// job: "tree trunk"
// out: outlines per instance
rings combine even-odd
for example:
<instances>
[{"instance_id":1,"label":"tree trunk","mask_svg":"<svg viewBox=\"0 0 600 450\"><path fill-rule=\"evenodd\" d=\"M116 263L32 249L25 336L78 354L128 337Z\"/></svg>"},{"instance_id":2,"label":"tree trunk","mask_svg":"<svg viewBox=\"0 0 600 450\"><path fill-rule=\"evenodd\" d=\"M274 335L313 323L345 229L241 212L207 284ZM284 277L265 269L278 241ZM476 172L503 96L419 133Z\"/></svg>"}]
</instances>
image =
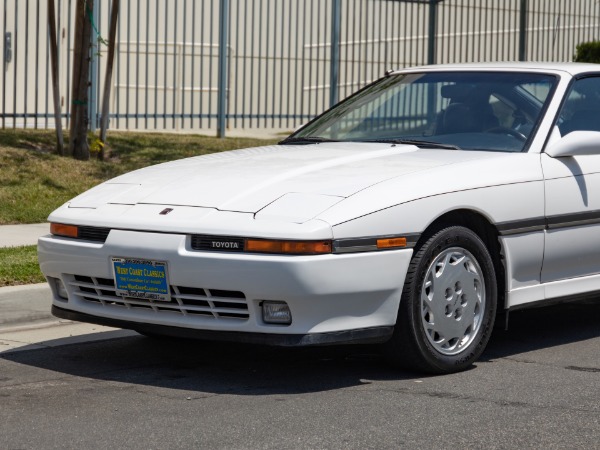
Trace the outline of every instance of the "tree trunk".
<instances>
[{"instance_id":1,"label":"tree trunk","mask_svg":"<svg viewBox=\"0 0 600 450\"><path fill-rule=\"evenodd\" d=\"M72 78L72 95L70 133L70 145L69 152L75 159L88 160L90 156L90 151L87 139L88 123L88 96L90 61L90 48L91 26L89 15L93 8L93 0L77 0L75 18L73 67Z\"/></svg>"}]
</instances>

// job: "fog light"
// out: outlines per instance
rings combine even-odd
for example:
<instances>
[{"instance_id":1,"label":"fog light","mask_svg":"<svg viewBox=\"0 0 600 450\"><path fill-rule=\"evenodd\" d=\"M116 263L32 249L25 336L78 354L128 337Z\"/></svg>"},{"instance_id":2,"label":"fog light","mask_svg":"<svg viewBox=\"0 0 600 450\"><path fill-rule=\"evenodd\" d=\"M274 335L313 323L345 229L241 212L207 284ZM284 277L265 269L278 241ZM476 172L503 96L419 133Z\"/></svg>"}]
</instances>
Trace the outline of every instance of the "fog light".
<instances>
[{"instance_id":1,"label":"fog light","mask_svg":"<svg viewBox=\"0 0 600 450\"><path fill-rule=\"evenodd\" d=\"M68 300L68 294L66 289L63 283L60 279L54 279L55 286L56 288L56 292L57 294L61 299Z\"/></svg>"},{"instance_id":2,"label":"fog light","mask_svg":"<svg viewBox=\"0 0 600 450\"><path fill-rule=\"evenodd\" d=\"M264 323L276 324L289 325L292 321L291 312L287 303L280 301L262 301L262 314Z\"/></svg>"}]
</instances>

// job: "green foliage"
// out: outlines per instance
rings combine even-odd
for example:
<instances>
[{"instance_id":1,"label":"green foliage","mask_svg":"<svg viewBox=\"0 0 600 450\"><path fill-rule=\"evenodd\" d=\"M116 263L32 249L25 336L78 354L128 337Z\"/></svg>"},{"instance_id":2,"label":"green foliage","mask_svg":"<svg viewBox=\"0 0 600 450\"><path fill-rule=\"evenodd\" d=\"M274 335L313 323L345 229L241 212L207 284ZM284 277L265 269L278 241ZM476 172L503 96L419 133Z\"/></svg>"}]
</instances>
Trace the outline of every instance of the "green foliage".
<instances>
[{"instance_id":1,"label":"green foliage","mask_svg":"<svg viewBox=\"0 0 600 450\"><path fill-rule=\"evenodd\" d=\"M35 245L33 246L25 246L4 248L0 248L0 261L3 261L0 265L0 286L5 286L26 284L39 283L44 282L45 279L40 270L37 255L37 249Z\"/></svg>"},{"instance_id":2,"label":"green foliage","mask_svg":"<svg viewBox=\"0 0 600 450\"><path fill-rule=\"evenodd\" d=\"M576 53L574 56L574 62L600 63L600 41L592 41L588 42L583 42L576 46Z\"/></svg>"}]
</instances>

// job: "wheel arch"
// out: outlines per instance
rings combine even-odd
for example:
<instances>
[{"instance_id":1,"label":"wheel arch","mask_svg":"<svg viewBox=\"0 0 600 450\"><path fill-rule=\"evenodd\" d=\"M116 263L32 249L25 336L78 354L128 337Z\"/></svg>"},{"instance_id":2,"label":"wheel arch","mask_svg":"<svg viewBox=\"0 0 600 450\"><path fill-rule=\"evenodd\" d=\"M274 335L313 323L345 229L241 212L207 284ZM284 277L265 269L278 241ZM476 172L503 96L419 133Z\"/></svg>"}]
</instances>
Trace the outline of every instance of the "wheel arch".
<instances>
[{"instance_id":1,"label":"wheel arch","mask_svg":"<svg viewBox=\"0 0 600 450\"><path fill-rule=\"evenodd\" d=\"M506 294L507 278L506 269L504 261L504 250L499 235L499 231L489 219L479 212L468 209L459 209L448 211L431 222L424 231L416 245L417 249L433 232L447 226L462 226L476 233L486 246L492 258L496 274L496 278L498 298L498 313L502 312L506 305Z\"/></svg>"}]
</instances>

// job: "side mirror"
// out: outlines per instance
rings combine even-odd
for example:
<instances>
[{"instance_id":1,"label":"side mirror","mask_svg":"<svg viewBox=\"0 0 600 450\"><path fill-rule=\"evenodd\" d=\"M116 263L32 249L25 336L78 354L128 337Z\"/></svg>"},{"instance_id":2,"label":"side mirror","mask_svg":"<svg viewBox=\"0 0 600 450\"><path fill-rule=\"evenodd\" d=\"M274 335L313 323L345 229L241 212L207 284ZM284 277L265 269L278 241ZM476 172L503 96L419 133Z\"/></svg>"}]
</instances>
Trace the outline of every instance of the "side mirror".
<instances>
[{"instance_id":1,"label":"side mirror","mask_svg":"<svg viewBox=\"0 0 600 450\"><path fill-rule=\"evenodd\" d=\"M545 151L550 157L557 158L582 155L600 155L600 132L596 131L573 131L555 142L551 143Z\"/></svg>"}]
</instances>

